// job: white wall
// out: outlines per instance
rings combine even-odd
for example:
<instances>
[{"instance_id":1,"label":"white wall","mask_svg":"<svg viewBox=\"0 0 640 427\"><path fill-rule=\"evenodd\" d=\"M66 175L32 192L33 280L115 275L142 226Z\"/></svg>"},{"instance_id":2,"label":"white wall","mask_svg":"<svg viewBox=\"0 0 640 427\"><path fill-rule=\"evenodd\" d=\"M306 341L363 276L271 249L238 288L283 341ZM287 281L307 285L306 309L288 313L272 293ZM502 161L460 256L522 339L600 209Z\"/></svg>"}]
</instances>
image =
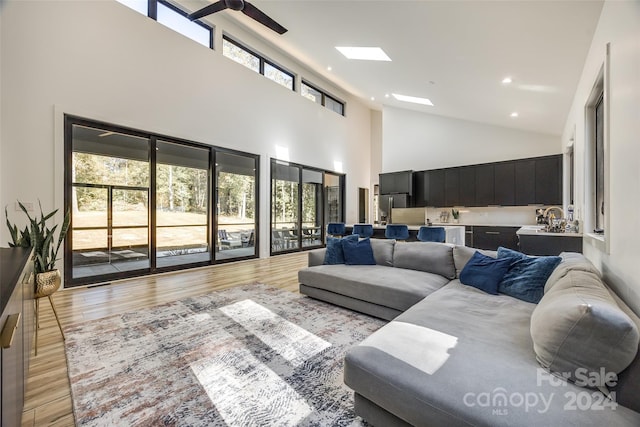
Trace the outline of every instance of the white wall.
<instances>
[{"instance_id":1,"label":"white wall","mask_svg":"<svg viewBox=\"0 0 640 427\"><path fill-rule=\"evenodd\" d=\"M424 170L547 155L561 153L560 136L523 131L468 121L450 118L408 110L390 107L384 107L383 112L382 172L388 172L404 170Z\"/></svg>"},{"instance_id":2,"label":"white wall","mask_svg":"<svg viewBox=\"0 0 640 427\"><path fill-rule=\"evenodd\" d=\"M334 162L341 162L347 175L347 222L357 219L357 187L370 187L370 110L347 94L328 89L347 102L347 116L343 117L308 100L257 74L114 1L85 2L71 1L8 1L2 12L2 58L1 81L2 93L1 204L12 204L16 199L31 201L41 200L46 210L62 206L62 114L66 113L209 144L261 154L261 255L268 255L269 181L269 158L276 157L276 145L288 148L290 161L334 171ZM295 62L283 59L278 51L262 53L285 65L295 66ZM302 68L291 69L320 84L325 84ZM8 233L2 226L0 242L7 242ZM235 37L243 36L233 29Z\"/></svg>"},{"instance_id":3,"label":"white wall","mask_svg":"<svg viewBox=\"0 0 640 427\"><path fill-rule=\"evenodd\" d=\"M609 143L609 171L608 184L609 196L608 225L605 233L610 252L596 237L585 237L584 253L601 269L608 283L617 290L636 312L640 314L640 265L638 261L640 228L640 147L639 139L640 131L640 1L607 1L604 5L601 15L565 127L562 139L564 144L568 143L575 129L576 183L576 205L579 218L584 219L589 186L584 182L588 179L585 148L585 105L594 85L599 71L605 60L606 44L610 42Z\"/></svg>"}]
</instances>

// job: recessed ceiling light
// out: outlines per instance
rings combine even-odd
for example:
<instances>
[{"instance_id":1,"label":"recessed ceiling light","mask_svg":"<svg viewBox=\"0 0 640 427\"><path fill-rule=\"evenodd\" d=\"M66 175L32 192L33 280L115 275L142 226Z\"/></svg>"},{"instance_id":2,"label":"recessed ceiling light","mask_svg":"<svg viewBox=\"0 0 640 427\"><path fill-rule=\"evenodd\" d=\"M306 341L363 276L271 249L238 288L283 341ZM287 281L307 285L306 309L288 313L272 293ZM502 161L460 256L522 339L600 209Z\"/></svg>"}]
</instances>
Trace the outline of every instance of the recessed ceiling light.
<instances>
[{"instance_id":1,"label":"recessed ceiling light","mask_svg":"<svg viewBox=\"0 0 640 427\"><path fill-rule=\"evenodd\" d=\"M328 66L327 69L328 71L332 71L332 67L330 66Z\"/></svg>"},{"instance_id":2,"label":"recessed ceiling light","mask_svg":"<svg viewBox=\"0 0 640 427\"><path fill-rule=\"evenodd\" d=\"M400 101L401 101L420 104L424 105L433 106L433 103L429 100L430 99L417 97L398 94L393 93L395 94L392 94L394 98Z\"/></svg>"},{"instance_id":3,"label":"recessed ceiling light","mask_svg":"<svg viewBox=\"0 0 640 427\"><path fill-rule=\"evenodd\" d=\"M370 99L372 100L370 101L375 101L375 97L372 96Z\"/></svg>"},{"instance_id":4,"label":"recessed ceiling light","mask_svg":"<svg viewBox=\"0 0 640 427\"><path fill-rule=\"evenodd\" d=\"M379 47L336 47L336 49L349 59L363 60L382 61L392 61L383 50Z\"/></svg>"},{"instance_id":5,"label":"recessed ceiling light","mask_svg":"<svg viewBox=\"0 0 640 427\"><path fill-rule=\"evenodd\" d=\"M510 77L505 77L502 81L503 84L508 84L512 83L512 78Z\"/></svg>"},{"instance_id":6,"label":"recessed ceiling light","mask_svg":"<svg viewBox=\"0 0 640 427\"><path fill-rule=\"evenodd\" d=\"M510 117L515 118L519 116L518 112L512 112L510 115Z\"/></svg>"},{"instance_id":7,"label":"recessed ceiling light","mask_svg":"<svg viewBox=\"0 0 640 427\"><path fill-rule=\"evenodd\" d=\"M385 98L389 98L390 95L387 93L386 95L385 93Z\"/></svg>"}]
</instances>

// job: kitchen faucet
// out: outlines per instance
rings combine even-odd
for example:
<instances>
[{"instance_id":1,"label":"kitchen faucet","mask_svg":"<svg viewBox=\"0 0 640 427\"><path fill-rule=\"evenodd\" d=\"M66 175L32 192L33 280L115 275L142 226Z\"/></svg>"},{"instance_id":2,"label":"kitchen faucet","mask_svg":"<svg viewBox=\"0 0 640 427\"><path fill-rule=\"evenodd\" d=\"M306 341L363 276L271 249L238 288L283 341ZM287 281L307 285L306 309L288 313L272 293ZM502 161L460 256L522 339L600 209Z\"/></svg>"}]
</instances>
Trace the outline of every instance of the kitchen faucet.
<instances>
[{"instance_id":1,"label":"kitchen faucet","mask_svg":"<svg viewBox=\"0 0 640 427\"><path fill-rule=\"evenodd\" d=\"M546 231L551 232L565 232L565 225L564 212L562 208L558 206L551 206L546 208L543 215L547 222ZM553 211L559 212L560 216L557 218Z\"/></svg>"}]
</instances>

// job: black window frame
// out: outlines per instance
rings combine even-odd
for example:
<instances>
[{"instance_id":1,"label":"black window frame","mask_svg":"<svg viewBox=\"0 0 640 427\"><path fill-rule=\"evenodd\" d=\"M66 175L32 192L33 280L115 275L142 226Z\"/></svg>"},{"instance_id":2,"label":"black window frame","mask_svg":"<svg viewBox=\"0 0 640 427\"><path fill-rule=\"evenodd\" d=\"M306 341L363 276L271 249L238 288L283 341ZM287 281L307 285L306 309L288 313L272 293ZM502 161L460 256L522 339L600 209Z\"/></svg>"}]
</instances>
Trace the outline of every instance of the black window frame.
<instances>
[{"instance_id":1,"label":"black window frame","mask_svg":"<svg viewBox=\"0 0 640 427\"><path fill-rule=\"evenodd\" d=\"M149 267L142 269L109 274L73 278L73 257L70 238L72 230L71 227L64 242L64 287L73 287L108 282L114 280L133 278L172 271L184 270L206 266L260 258L260 173L261 155L212 145L119 125L65 113L64 121L64 211L70 211L72 207L72 200L71 189L73 182L72 176L73 136L72 130L74 125L84 126L102 129L111 132L122 133L149 139L150 144L149 163L150 171L149 196ZM208 236L210 257L209 261L204 261L160 267L156 266L156 235L157 230L156 211L156 147L157 141L163 141L201 149L208 150L209 172L208 184L209 188ZM218 233L218 220L215 208L215 189L217 185L215 174L215 154L221 152L254 158L256 167L255 174L255 225L254 240L255 250L253 255L224 259L216 259L215 252L215 244Z\"/></svg>"},{"instance_id":2,"label":"black window frame","mask_svg":"<svg viewBox=\"0 0 640 427\"><path fill-rule=\"evenodd\" d=\"M302 95L302 86L306 86L320 93L322 98L320 105L342 116L346 116L346 103L340 100L336 97L330 94L326 91L311 83L304 79L301 79L301 89L300 91ZM327 98L340 105L341 105L341 112L336 111L332 108L329 108L326 104Z\"/></svg>"},{"instance_id":3,"label":"black window frame","mask_svg":"<svg viewBox=\"0 0 640 427\"><path fill-rule=\"evenodd\" d=\"M346 174L315 167L287 161L271 158L269 166L270 167L269 180L269 220L268 224L269 228L269 250L270 256L274 256L299 252L317 249L325 246L326 228L327 224L326 217L326 208L325 204L326 200L325 188L326 184L326 175L329 174L339 177L340 193L340 217L344 219L346 216ZM278 251L274 251L272 227L273 221L273 179L275 168L279 165L284 165L298 168L298 181L299 187L298 196L298 213L297 217L298 229L301 229L302 215L301 216L303 194L302 190L303 178L303 171L305 170L318 172L322 174L322 181L321 196L322 206L318 212L321 217L322 228L320 229L322 245L303 247L302 242L301 235L298 235L298 243L297 247Z\"/></svg>"},{"instance_id":4,"label":"black window frame","mask_svg":"<svg viewBox=\"0 0 640 427\"><path fill-rule=\"evenodd\" d=\"M259 68L258 73L265 77L265 63L290 77L292 79L291 88L289 88L267 77L269 80L273 81L283 87L290 89L291 91L295 91L296 82L296 78L295 74L267 58L263 55L248 47L231 36L223 32L222 38L222 42L227 42L259 59Z\"/></svg>"},{"instance_id":5,"label":"black window frame","mask_svg":"<svg viewBox=\"0 0 640 427\"><path fill-rule=\"evenodd\" d=\"M177 6L176 5L165 0L148 0L148 17L156 21L157 23L157 4L160 3L164 6L170 9L180 15L186 18L188 17L190 13ZM213 50L214 48L214 39L215 27L207 24L200 20L191 21L209 31L209 48Z\"/></svg>"},{"instance_id":6,"label":"black window frame","mask_svg":"<svg viewBox=\"0 0 640 427\"><path fill-rule=\"evenodd\" d=\"M594 226L596 233L601 234L605 232L605 196L606 186L605 167L604 118L605 112L604 91L603 89L593 107L594 119L594 142L593 146L594 152L594 211L595 215L594 220Z\"/></svg>"}]
</instances>

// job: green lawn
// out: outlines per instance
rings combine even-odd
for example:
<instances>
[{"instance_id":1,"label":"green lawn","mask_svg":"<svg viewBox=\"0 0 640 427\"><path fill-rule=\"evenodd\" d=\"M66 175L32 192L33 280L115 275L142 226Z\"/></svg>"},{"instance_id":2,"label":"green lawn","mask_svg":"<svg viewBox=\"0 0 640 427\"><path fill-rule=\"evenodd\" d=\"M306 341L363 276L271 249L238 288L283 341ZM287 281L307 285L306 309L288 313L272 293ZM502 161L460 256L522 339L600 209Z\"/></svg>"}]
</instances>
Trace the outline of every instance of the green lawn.
<instances>
[{"instance_id":1,"label":"green lawn","mask_svg":"<svg viewBox=\"0 0 640 427\"><path fill-rule=\"evenodd\" d=\"M203 214L159 211L157 215L158 228L157 233L158 247L185 247L202 246L207 244L207 217ZM107 212L95 212L74 212L73 217L73 228L94 227L105 227L101 229L89 230L73 230L73 250L82 250L106 248L107 244ZM147 245L148 239L148 217L147 212L140 210L114 212L113 224L115 227L126 226L132 227L141 226L145 228L134 228L114 229L113 234L113 247L121 247ZM219 228L234 233L253 229L254 219L244 219L226 216L219 216ZM166 227L171 225L180 227Z\"/></svg>"}]
</instances>

